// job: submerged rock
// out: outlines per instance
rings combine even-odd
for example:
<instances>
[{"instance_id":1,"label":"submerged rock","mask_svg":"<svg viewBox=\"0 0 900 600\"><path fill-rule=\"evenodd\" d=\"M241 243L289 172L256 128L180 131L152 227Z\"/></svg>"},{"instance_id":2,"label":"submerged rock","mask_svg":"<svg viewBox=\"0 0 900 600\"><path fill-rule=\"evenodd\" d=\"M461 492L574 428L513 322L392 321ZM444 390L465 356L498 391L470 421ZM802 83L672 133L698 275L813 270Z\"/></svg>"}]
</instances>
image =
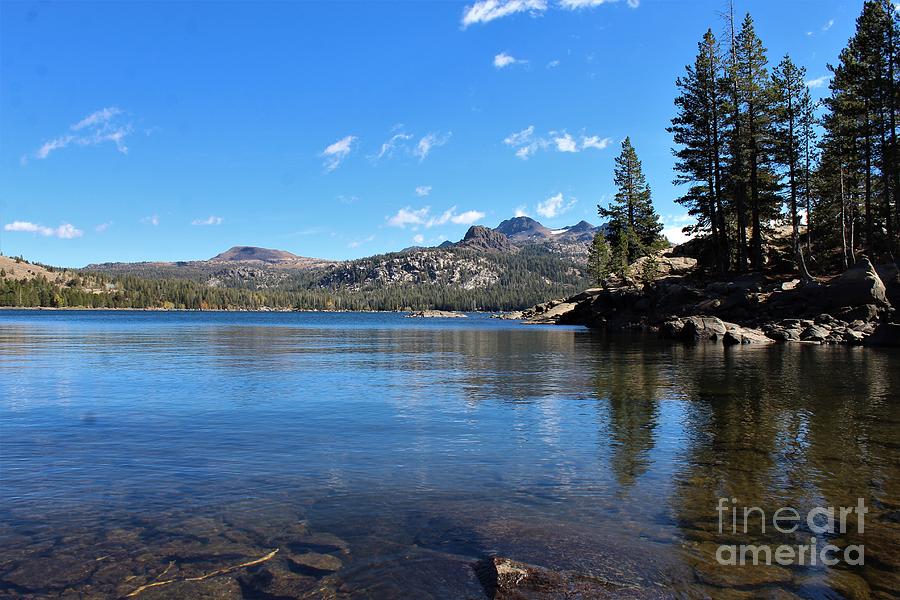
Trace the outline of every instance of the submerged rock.
<instances>
[{"instance_id":1,"label":"submerged rock","mask_svg":"<svg viewBox=\"0 0 900 600\"><path fill-rule=\"evenodd\" d=\"M479 561L474 566L474 570L488 597L494 600L547 600L563 598L572 599L639 598L667 598L665 594L660 595L660 590L645 590L636 586L621 585L599 577L571 571L556 571L500 557L492 557Z\"/></svg>"}]
</instances>

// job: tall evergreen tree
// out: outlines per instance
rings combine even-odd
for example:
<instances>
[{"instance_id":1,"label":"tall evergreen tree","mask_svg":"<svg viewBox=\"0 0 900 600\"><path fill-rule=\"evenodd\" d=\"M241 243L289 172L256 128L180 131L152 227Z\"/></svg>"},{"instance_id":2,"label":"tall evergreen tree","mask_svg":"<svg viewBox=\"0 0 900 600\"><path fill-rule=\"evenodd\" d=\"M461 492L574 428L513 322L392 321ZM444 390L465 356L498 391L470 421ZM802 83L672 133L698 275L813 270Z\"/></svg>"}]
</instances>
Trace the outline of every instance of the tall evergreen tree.
<instances>
[{"instance_id":1,"label":"tall evergreen tree","mask_svg":"<svg viewBox=\"0 0 900 600\"><path fill-rule=\"evenodd\" d=\"M612 203L607 207L598 206L599 216L608 220L609 238L615 254L626 262L632 262L638 258L647 255L659 242L663 226L652 204L651 193L642 170L641 163L629 138L627 136L622 143L622 150L615 162L614 180L618 190Z\"/></svg>"},{"instance_id":2,"label":"tall evergreen tree","mask_svg":"<svg viewBox=\"0 0 900 600\"><path fill-rule=\"evenodd\" d=\"M792 248L799 265L800 261L800 223L799 202L806 183L803 173L803 164L801 160L804 151L803 138L803 118L804 98L809 95L806 83L806 69L795 65L787 54L772 73L772 87L775 96L773 130L776 162L781 166L788 183L785 187L787 212L792 229Z\"/></svg>"},{"instance_id":3,"label":"tall evergreen tree","mask_svg":"<svg viewBox=\"0 0 900 600\"><path fill-rule=\"evenodd\" d=\"M751 233L751 266L758 271L763 265L762 243L763 224L776 213L775 179L770 167L772 152L772 95L767 67L766 49L756 34L752 17L747 13L736 41L736 71L738 98L742 109L738 109L738 118L741 122L742 150L745 154L745 160L741 162L746 170L740 175L747 182Z\"/></svg>"},{"instance_id":4,"label":"tall evergreen tree","mask_svg":"<svg viewBox=\"0 0 900 600\"><path fill-rule=\"evenodd\" d=\"M681 147L673 151L677 159L675 168L678 173L675 184L690 184L690 189L675 201L688 207L689 213L697 219L696 225L690 228L689 233L709 234L717 264L722 271L728 271L729 249L723 197L723 116L725 112L725 93L720 76L723 67L717 41L710 29L698 44L698 53L693 65L687 65L685 76L676 80L680 95L674 100L678 111L667 131L673 134L674 140Z\"/></svg>"}]
</instances>

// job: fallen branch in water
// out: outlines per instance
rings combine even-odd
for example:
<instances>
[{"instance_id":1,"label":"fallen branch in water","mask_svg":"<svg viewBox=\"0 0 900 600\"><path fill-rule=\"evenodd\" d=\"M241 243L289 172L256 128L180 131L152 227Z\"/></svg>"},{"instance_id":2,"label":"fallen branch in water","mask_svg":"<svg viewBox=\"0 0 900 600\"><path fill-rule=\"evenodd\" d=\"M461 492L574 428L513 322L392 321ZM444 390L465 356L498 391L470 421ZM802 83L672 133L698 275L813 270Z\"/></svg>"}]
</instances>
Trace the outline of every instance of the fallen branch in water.
<instances>
[{"instance_id":1,"label":"fallen branch in water","mask_svg":"<svg viewBox=\"0 0 900 600\"><path fill-rule=\"evenodd\" d=\"M279 552L277 548L263 557L244 563L224 568L199 576L173 579L153 582L141 586L126 595L126 598L136 596L146 590L151 588L182 582L192 582L204 580L244 568L257 565L271 559ZM168 567L164 573L169 570Z\"/></svg>"}]
</instances>

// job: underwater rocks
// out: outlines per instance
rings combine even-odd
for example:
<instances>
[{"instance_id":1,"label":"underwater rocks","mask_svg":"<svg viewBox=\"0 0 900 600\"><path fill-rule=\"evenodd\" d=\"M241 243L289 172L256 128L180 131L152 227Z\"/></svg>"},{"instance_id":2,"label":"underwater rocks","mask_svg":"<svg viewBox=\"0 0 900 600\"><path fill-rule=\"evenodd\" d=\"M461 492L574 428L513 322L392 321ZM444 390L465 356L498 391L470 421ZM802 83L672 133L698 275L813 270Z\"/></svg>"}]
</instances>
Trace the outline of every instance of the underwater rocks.
<instances>
[{"instance_id":1,"label":"underwater rocks","mask_svg":"<svg viewBox=\"0 0 900 600\"><path fill-rule=\"evenodd\" d=\"M494 556L477 562L473 568L488 598L495 600L552 600L562 598L577 600L616 598L624 599L647 598L667 598L657 590L653 591L643 588L618 584L596 576L570 571L557 571L538 566L515 561L508 558Z\"/></svg>"}]
</instances>

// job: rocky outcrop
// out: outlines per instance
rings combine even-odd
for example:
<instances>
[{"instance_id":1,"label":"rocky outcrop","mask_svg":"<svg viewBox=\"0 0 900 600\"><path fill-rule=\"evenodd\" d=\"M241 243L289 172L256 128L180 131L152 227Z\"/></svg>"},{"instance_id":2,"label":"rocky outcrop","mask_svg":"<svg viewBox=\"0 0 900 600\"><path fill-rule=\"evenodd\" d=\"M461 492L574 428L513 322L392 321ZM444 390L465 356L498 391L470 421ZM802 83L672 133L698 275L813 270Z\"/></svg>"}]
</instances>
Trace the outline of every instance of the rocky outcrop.
<instances>
[{"instance_id":1,"label":"rocky outcrop","mask_svg":"<svg viewBox=\"0 0 900 600\"><path fill-rule=\"evenodd\" d=\"M644 257L640 258L630 265L628 269L628 280L633 283L639 282L648 262L655 260L655 268L658 279L666 278L672 276L686 276L697 268L698 260L690 257L676 256L671 256L667 254L662 254L655 257Z\"/></svg>"},{"instance_id":2,"label":"rocky outcrop","mask_svg":"<svg viewBox=\"0 0 900 600\"><path fill-rule=\"evenodd\" d=\"M463 239L455 245L458 247L469 248L477 250L495 252L508 252L514 250L507 236L499 231L493 230L483 226L476 225L469 228Z\"/></svg>"},{"instance_id":3,"label":"rocky outcrop","mask_svg":"<svg viewBox=\"0 0 900 600\"><path fill-rule=\"evenodd\" d=\"M869 260L862 258L856 265L830 282L808 282L770 274L746 274L727 280L711 280L690 269L686 274L665 276L648 285L627 284L606 289L593 289L573 297L539 305L522 313L529 323L583 324L593 328L615 329L639 329L658 332L664 337L694 342L708 340L730 345L764 344L772 341L847 344L863 344L878 330L883 332L870 343L896 344L896 329L888 325L897 316L889 300L890 286L886 286ZM895 272L889 267L881 270L891 275Z\"/></svg>"},{"instance_id":4,"label":"rocky outcrop","mask_svg":"<svg viewBox=\"0 0 900 600\"><path fill-rule=\"evenodd\" d=\"M405 317L410 318L467 318L466 314L458 312L437 310L424 310L410 313Z\"/></svg>"}]
</instances>

